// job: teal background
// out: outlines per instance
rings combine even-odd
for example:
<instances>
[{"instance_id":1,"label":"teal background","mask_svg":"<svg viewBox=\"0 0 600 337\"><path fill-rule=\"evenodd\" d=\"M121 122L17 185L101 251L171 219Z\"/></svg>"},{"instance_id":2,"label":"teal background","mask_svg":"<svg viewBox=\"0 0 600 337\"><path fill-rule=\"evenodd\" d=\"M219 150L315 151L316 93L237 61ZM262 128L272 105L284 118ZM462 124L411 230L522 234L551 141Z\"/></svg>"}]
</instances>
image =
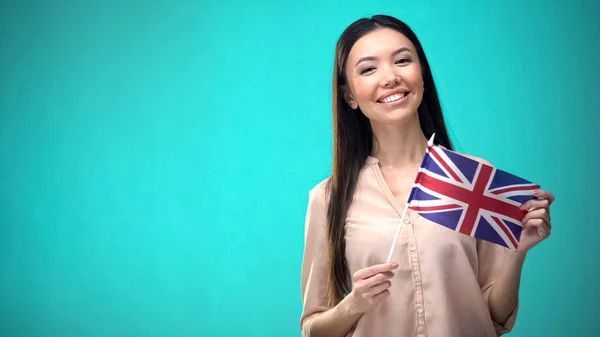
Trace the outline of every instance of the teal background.
<instances>
[{"instance_id":1,"label":"teal background","mask_svg":"<svg viewBox=\"0 0 600 337\"><path fill-rule=\"evenodd\" d=\"M484 4L477 1L305 1L290 3L279 1L137 1L2 1L0 8L0 168L1 336L54 336L299 336L300 270L308 189L329 175L331 158L330 82L335 42L345 27L357 18L382 13L402 18L418 33L432 67L456 149L488 159L496 166L535 181L558 197L552 208L553 235L531 251L524 266L519 315L512 336L593 336L599 301L596 276L599 254L597 153L599 53L600 7L596 1L508 1Z\"/></svg>"}]
</instances>

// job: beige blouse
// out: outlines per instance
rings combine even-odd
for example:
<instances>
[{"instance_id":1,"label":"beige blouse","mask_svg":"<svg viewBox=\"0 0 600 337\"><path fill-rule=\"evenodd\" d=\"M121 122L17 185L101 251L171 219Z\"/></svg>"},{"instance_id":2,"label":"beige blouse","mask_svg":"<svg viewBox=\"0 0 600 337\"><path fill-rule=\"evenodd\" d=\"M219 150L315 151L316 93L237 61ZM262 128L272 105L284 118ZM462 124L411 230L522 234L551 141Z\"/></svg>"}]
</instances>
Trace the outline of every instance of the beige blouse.
<instances>
[{"instance_id":1,"label":"beige blouse","mask_svg":"<svg viewBox=\"0 0 600 337\"><path fill-rule=\"evenodd\" d=\"M399 264L390 288L390 296L377 307L363 314L353 329L347 336L360 337L400 337L409 336L478 337L497 336L509 332L515 324L518 304L506 322L493 322L486 300L501 270L504 258L514 252L501 246L464 235L432 222L409 210L391 260ZM369 156L360 174L354 198L349 210L345 226L346 257L351 275L360 269L376 264L385 263L405 205L395 200L381 172L376 158ZM302 336L310 336L311 322L314 315L327 310L327 280L326 203L325 180L310 190L305 229L305 245L302 266L302 288L303 308L301 316Z\"/></svg>"}]
</instances>

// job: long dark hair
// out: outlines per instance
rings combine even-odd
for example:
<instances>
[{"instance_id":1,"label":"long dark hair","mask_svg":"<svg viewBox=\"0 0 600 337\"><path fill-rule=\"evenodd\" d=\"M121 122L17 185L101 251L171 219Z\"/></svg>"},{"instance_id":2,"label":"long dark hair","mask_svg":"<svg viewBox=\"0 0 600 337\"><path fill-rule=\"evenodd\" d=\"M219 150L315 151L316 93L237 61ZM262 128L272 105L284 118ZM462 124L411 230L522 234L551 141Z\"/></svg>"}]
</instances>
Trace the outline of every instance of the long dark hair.
<instances>
[{"instance_id":1,"label":"long dark hair","mask_svg":"<svg viewBox=\"0 0 600 337\"><path fill-rule=\"evenodd\" d=\"M377 15L370 18L362 18L351 24L341 35L336 46L333 75L332 92L333 127L333 151L332 176L328 184L330 200L328 210L328 253L329 271L328 300L330 305L336 305L350 290L350 276L345 257L345 221L353 196L360 171L373 149L373 134L369 120L359 109L353 110L344 99L344 87L347 81L344 69L351 49L356 41L368 33L380 28L392 28L408 38L416 49L421 66L425 89L421 103L418 109L418 114L422 131L428 140L435 132L435 143L453 149L448 136L435 85L428 62L422 47L414 32L403 22L393 17L382 15Z\"/></svg>"}]
</instances>

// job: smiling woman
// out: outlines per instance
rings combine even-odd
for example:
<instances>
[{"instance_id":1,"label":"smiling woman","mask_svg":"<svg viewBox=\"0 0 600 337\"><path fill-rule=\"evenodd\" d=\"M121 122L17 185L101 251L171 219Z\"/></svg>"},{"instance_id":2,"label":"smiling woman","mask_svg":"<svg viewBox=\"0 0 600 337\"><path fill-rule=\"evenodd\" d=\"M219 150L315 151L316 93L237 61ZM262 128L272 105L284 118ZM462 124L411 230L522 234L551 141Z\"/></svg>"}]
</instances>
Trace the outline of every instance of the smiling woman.
<instances>
[{"instance_id":1,"label":"smiling woman","mask_svg":"<svg viewBox=\"0 0 600 337\"><path fill-rule=\"evenodd\" d=\"M509 332L514 325L517 313L520 276L526 252L550 234L549 207L555 196L545 191L535 191L540 200L532 200L522 206L528 210L517 251L464 235L451 235L442 227L409 211L390 263L384 263L403 209L427 148L427 139L435 134L435 144L452 150L430 68L422 46L413 31L404 23L392 17L379 15L352 23L342 34L336 47L333 81L333 123L334 145L332 176L311 189L306 217L305 244L302 272L303 311L301 317L301 329L304 336L449 336L496 336ZM482 163L486 160L470 156Z\"/></svg>"}]
</instances>

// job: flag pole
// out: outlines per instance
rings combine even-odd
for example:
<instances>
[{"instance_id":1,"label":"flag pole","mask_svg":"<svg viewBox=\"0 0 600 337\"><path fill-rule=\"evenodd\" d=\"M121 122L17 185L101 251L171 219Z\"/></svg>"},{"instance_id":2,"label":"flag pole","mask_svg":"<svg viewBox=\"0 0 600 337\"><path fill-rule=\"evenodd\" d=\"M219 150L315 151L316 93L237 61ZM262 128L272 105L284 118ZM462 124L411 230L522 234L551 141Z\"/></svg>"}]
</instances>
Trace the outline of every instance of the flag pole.
<instances>
[{"instance_id":1,"label":"flag pole","mask_svg":"<svg viewBox=\"0 0 600 337\"><path fill-rule=\"evenodd\" d=\"M402 227L408 208L409 203L406 203L401 219L400 223L398 227L390 250L388 256L386 263L390 263L392 255L396 245L398 237Z\"/></svg>"},{"instance_id":2,"label":"flag pole","mask_svg":"<svg viewBox=\"0 0 600 337\"><path fill-rule=\"evenodd\" d=\"M394 239L387 258L386 263L390 263L392 255L396 245L402 226L404 222L407 211L409 206L410 200L408 200L405 206L402 214L400 223L398 226ZM430 147L434 145L434 140L435 134L434 132L428 141L427 145Z\"/></svg>"},{"instance_id":3,"label":"flag pole","mask_svg":"<svg viewBox=\"0 0 600 337\"><path fill-rule=\"evenodd\" d=\"M433 146L434 144L434 140L435 134L434 132L428 141L428 147Z\"/></svg>"}]
</instances>

